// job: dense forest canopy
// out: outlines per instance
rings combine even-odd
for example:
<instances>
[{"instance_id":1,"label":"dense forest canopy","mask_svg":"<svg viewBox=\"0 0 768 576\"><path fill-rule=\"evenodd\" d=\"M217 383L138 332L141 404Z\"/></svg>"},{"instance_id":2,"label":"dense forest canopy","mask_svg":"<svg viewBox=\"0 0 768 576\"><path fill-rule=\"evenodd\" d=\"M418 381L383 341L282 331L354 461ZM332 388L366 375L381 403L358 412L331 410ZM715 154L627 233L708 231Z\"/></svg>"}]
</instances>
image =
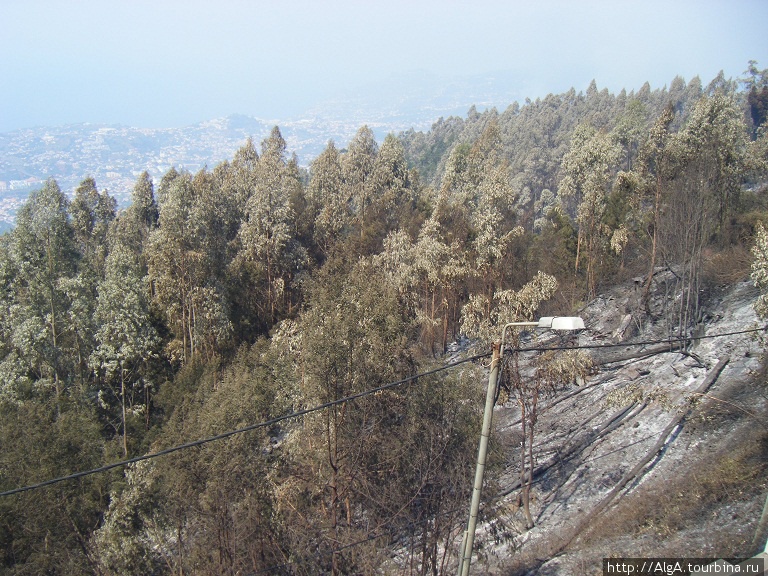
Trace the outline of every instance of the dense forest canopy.
<instances>
[{"instance_id":1,"label":"dense forest canopy","mask_svg":"<svg viewBox=\"0 0 768 576\"><path fill-rule=\"evenodd\" d=\"M91 179L84 180L70 200L52 179L27 199L14 230L0 238L0 492L329 404L328 408L194 449L0 499L0 566L5 573L110 574L368 573L394 565L386 545L397 545L419 574L451 572L450 548L468 498L480 408L472 389L483 376L474 365L343 403L334 402L443 365L448 343L464 335L485 349L500 322L573 312L611 283L638 276L647 288L658 266L670 267L678 280L668 313L669 333L688 334L699 321L699 296L709 283L727 282L748 275L751 245L760 222L768 222L765 182L768 169L768 72L751 63L743 80L675 78L668 87L612 94L595 86L512 106L438 120L429 131L388 135L380 144L365 125L343 148L331 141L306 170L291 156L277 126L259 147L249 139L230 160L194 174L172 169L156 183L145 172L136 181L130 206L124 210Z\"/></svg>"}]
</instances>

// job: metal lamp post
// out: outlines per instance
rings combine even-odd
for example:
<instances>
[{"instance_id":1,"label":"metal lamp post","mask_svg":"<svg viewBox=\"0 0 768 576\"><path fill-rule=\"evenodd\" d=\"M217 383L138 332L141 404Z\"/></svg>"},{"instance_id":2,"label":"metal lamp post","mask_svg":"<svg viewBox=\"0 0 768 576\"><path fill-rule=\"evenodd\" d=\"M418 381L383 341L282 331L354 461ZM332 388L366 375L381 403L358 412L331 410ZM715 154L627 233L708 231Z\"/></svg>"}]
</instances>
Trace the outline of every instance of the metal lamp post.
<instances>
[{"instance_id":1,"label":"metal lamp post","mask_svg":"<svg viewBox=\"0 0 768 576\"><path fill-rule=\"evenodd\" d=\"M478 452L477 464L467 529L463 538L460 553L458 569L458 576L468 576L470 566L483 480L494 405L495 394L499 373L499 368L503 354L506 332L508 328L525 326L555 330L575 330L584 329L585 325L581 317L543 317L535 322L517 322L507 323L503 328L502 333L501 344L494 341L491 366L487 389L482 428Z\"/></svg>"}]
</instances>

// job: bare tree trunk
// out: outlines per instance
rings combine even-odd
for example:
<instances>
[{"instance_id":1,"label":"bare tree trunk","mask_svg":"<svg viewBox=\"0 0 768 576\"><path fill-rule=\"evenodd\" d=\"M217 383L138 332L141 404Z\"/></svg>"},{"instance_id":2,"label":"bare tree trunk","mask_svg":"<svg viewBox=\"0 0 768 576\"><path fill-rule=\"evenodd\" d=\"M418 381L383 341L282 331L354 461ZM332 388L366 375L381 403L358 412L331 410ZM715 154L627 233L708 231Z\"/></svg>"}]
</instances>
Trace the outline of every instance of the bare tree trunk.
<instances>
[{"instance_id":1,"label":"bare tree trunk","mask_svg":"<svg viewBox=\"0 0 768 576\"><path fill-rule=\"evenodd\" d=\"M121 362L120 366L121 384L121 395L122 413L123 449L124 457L127 457L127 440L126 417L126 410L125 387L125 376L123 367Z\"/></svg>"},{"instance_id":2,"label":"bare tree trunk","mask_svg":"<svg viewBox=\"0 0 768 576\"><path fill-rule=\"evenodd\" d=\"M650 268L642 296L642 301L647 304L654 273L656 262L658 235L661 197L661 175L657 174L656 188L654 206L652 243Z\"/></svg>"},{"instance_id":3,"label":"bare tree trunk","mask_svg":"<svg viewBox=\"0 0 768 576\"><path fill-rule=\"evenodd\" d=\"M578 273L579 269L580 256L582 240L582 232L580 227L577 237L577 249L575 263L575 272Z\"/></svg>"},{"instance_id":4,"label":"bare tree trunk","mask_svg":"<svg viewBox=\"0 0 768 576\"><path fill-rule=\"evenodd\" d=\"M527 468L527 449L526 445L528 442L528 416L524 398L521 396L518 400L521 410L521 421L522 431L520 451L521 475L520 479L522 488L521 493L521 503L526 524L526 528L529 529L533 527L533 520L530 511L530 489L529 476ZM530 474L532 477L532 469Z\"/></svg>"},{"instance_id":5,"label":"bare tree trunk","mask_svg":"<svg viewBox=\"0 0 768 576\"><path fill-rule=\"evenodd\" d=\"M48 262L49 290L49 303L51 318L51 335L53 350L52 366L54 379L54 384L56 399L56 408L57 416L60 416L61 412L60 399L62 390L59 377L58 360L58 350L57 331L55 305L55 298L53 282L54 272L54 265L53 250L51 246L51 239L49 233L46 239L46 253Z\"/></svg>"}]
</instances>

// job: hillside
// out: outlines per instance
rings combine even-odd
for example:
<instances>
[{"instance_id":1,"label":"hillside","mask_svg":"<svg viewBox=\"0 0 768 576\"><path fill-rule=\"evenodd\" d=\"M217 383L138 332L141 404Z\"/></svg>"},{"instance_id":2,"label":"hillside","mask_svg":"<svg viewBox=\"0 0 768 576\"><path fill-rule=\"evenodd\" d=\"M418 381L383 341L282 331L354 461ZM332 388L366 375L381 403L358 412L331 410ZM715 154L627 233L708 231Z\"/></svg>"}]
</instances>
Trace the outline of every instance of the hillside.
<instances>
[{"instance_id":1,"label":"hillside","mask_svg":"<svg viewBox=\"0 0 768 576\"><path fill-rule=\"evenodd\" d=\"M515 350L500 370L497 428L491 440L483 524L476 552L483 569L501 574L588 572L599 555L663 553L749 554L765 486L765 377L760 363L764 344L744 332L768 315L768 134L765 130L768 69L736 83L719 76L708 85L676 79L668 89L612 94L592 84L587 90L440 120L428 130L378 136L365 124L344 144L328 141L307 168L300 164L278 126L259 142L249 137L225 161L193 171L172 165L160 176L141 170L125 203L90 176L70 191L49 178L20 205L14 228L0 237L0 569L13 575L279 574L288 576L455 573L456 551L470 498L489 357L501 326L546 316L583 315L587 331L550 338L512 329ZM106 130L93 154L136 145L130 133ZM76 144L51 134L43 140L61 154ZM222 124L228 130L252 130L252 119L234 118ZM690 394L701 400L681 413ZM637 356L641 340L653 355Z\"/></svg>"},{"instance_id":2,"label":"hillside","mask_svg":"<svg viewBox=\"0 0 768 576\"><path fill-rule=\"evenodd\" d=\"M744 282L719 289L706 304L704 330L684 355L680 350L654 351L658 346L630 346L634 342L647 342L666 338L664 323L650 320L639 302L639 288L633 283L613 288L592 301L582 312L588 328L578 339L578 346L624 344L628 346L589 350L598 364L597 373L580 387L572 386L547 400L541 411L537 432L532 512L537 526L527 531L517 503L519 476L514 440L520 429L518 409L511 405L496 408L497 429L507 465L496 490L502 497L494 501L495 519L480 530L481 571L496 574L602 574L603 557L712 558L748 557L762 550L768 535L768 526L758 528L768 487L768 430L765 426L768 396L762 360L763 346L756 332L744 332L763 325L754 314L755 289ZM722 362L727 362L705 393L695 392ZM660 297L668 272L657 274L656 297ZM597 515L589 517L608 495L611 503ZM664 430L679 415L684 419L670 430ZM625 332L618 331L629 314L631 319Z\"/></svg>"}]
</instances>

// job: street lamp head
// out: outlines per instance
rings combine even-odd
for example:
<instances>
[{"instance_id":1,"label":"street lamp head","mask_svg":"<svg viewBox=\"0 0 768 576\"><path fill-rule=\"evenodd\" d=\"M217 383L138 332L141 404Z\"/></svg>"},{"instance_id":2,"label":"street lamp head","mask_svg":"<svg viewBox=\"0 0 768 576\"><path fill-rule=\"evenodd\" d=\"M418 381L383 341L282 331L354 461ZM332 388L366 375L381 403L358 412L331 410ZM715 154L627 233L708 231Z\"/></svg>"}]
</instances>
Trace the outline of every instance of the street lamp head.
<instances>
[{"instance_id":1,"label":"street lamp head","mask_svg":"<svg viewBox=\"0 0 768 576\"><path fill-rule=\"evenodd\" d=\"M543 317L539 319L537 326L540 328L545 328L553 330L581 330L585 328L584 320L580 317Z\"/></svg>"}]
</instances>

